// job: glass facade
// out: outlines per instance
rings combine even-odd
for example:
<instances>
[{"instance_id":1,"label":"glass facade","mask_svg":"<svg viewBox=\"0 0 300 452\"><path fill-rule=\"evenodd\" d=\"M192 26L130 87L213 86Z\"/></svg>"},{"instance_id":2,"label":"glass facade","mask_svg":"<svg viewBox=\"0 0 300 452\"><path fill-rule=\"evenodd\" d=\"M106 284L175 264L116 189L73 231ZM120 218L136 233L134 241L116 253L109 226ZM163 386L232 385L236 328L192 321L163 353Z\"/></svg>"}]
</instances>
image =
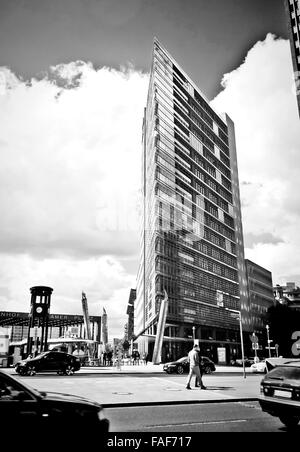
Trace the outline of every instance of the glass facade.
<instances>
[{"instance_id":1,"label":"glass facade","mask_svg":"<svg viewBox=\"0 0 300 452\"><path fill-rule=\"evenodd\" d=\"M226 308L241 310L244 328L250 327L250 315L248 302L238 178L233 121L225 114L224 119L212 109L208 102L167 51L155 39L154 44L148 95L143 124L142 190L143 206L140 265L137 280L137 298L135 304L135 334L145 331L138 339L140 351L152 352L160 303L164 296L164 290L168 292L169 303L162 358L177 358L184 355L190 348L194 337L199 340L203 353L216 359L217 347L226 344L228 359L239 351L239 323Z\"/></svg>"},{"instance_id":2,"label":"glass facade","mask_svg":"<svg viewBox=\"0 0 300 452\"><path fill-rule=\"evenodd\" d=\"M300 117L300 5L299 0L285 0L285 5L288 27L289 36L291 51L294 73L296 92L298 107L299 115Z\"/></svg>"},{"instance_id":3,"label":"glass facade","mask_svg":"<svg viewBox=\"0 0 300 452\"><path fill-rule=\"evenodd\" d=\"M246 259L245 261L248 281L248 294L250 303L251 319L252 331L259 333L265 329L267 321L267 314L268 310L274 303L272 273L264 268Z\"/></svg>"}]
</instances>

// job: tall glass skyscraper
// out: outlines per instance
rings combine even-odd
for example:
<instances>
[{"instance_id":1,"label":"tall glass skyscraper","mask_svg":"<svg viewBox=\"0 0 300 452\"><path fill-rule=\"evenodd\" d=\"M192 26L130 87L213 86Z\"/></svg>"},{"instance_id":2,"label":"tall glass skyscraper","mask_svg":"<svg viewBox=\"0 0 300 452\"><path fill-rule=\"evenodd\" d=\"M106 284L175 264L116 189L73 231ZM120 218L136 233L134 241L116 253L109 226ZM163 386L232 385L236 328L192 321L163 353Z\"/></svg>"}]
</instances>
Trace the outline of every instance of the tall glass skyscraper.
<instances>
[{"instance_id":1,"label":"tall glass skyscraper","mask_svg":"<svg viewBox=\"0 0 300 452\"><path fill-rule=\"evenodd\" d=\"M284 0L286 12L288 27L289 36L291 51L294 73L297 100L299 116L300 116L300 0Z\"/></svg>"},{"instance_id":2,"label":"tall glass skyscraper","mask_svg":"<svg viewBox=\"0 0 300 452\"><path fill-rule=\"evenodd\" d=\"M246 277L234 127L233 123L227 115L221 116L212 109L202 93L163 46L155 38L154 43L147 104L144 115L143 130L142 184L143 200L143 209L140 264L137 280L137 298L135 304L135 334L144 333L137 339L140 351L152 353L156 334L157 320L160 304L166 289L169 300L168 312L163 345L162 360L183 356L191 347L193 338L198 339L202 352L218 361L218 349L225 349L227 362L240 353L239 323L226 308L241 310L244 329L248 330L250 324Z\"/></svg>"}]
</instances>

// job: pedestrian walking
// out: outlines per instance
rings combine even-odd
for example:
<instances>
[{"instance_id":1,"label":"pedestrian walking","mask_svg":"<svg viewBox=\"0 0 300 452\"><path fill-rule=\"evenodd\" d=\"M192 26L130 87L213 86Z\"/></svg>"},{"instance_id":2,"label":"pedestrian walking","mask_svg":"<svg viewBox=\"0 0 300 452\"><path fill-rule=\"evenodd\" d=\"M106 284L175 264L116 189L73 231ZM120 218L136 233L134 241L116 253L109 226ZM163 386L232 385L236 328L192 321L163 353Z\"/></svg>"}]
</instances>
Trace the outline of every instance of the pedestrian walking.
<instances>
[{"instance_id":1,"label":"pedestrian walking","mask_svg":"<svg viewBox=\"0 0 300 452\"><path fill-rule=\"evenodd\" d=\"M144 352L142 358L144 366L145 365L147 364L147 353Z\"/></svg>"},{"instance_id":2,"label":"pedestrian walking","mask_svg":"<svg viewBox=\"0 0 300 452\"><path fill-rule=\"evenodd\" d=\"M199 358L199 364L201 379L202 379L204 373L204 370L205 364L201 355L200 348L198 352ZM201 386L201 384L203 384L203 379L202 382L198 381L198 377L196 377L195 382L195 386ZM204 389L203 387L202 389Z\"/></svg>"},{"instance_id":3,"label":"pedestrian walking","mask_svg":"<svg viewBox=\"0 0 300 452\"><path fill-rule=\"evenodd\" d=\"M147 352L146 355L145 360L146 366L149 360L149 355Z\"/></svg>"},{"instance_id":4,"label":"pedestrian walking","mask_svg":"<svg viewBox=\"0 0 300 452\"><path fill-rule=\"evenodd\" d=\"M198 345L196 343L193 348L189 353L188 355L189 367L189 376L188 374L186 389L191 389L190 383L193 376L194 374L195 376L195 387L199 387L202 389L206 389L206 388L203 384L201 375L200 371L200 367L199 354L200 350Z\"/></svg>"},{"instance_id":5,"label":"pedestrian walking","mask_svg":"<svg viewBox=\"0 0 300 452\"><path fill-rule=\"evenodd\" d=\"M107 352L107 362L108 366L112 366L112 355L113 355L112 351L108 351L110 352Z\"/></svg>"},{"instance_id":6,"label":"pedestrian walking","mask_svg":"<svg viewBox=\"0 0 300 452\"><path fill-rule=\"evenodd\" d=\"M135 350L133 353L133 357L134 359L133 364L135 365L139 365L140 356L140 352L139 354L138 350Z\"/></svg>"}]
</instances>

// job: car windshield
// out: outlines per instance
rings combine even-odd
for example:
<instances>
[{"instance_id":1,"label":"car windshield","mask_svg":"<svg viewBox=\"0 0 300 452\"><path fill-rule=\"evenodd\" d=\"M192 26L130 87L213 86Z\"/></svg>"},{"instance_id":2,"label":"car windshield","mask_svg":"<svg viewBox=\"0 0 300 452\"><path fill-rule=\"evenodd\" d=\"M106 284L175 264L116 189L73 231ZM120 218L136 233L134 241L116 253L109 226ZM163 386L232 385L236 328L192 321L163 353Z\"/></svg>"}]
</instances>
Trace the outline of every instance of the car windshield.
<instances>
[{"instance_id":1,"label":"car windshield","mask_svg":"<svg viewBox=\"0 0 300 452\"><path fill-rule=\"evenodd\" d=\"M284 366L278 366L269 372L268 377L268 378L273 379L285 379L300 380L300 367Z\"/></svg>"}]
</instances>

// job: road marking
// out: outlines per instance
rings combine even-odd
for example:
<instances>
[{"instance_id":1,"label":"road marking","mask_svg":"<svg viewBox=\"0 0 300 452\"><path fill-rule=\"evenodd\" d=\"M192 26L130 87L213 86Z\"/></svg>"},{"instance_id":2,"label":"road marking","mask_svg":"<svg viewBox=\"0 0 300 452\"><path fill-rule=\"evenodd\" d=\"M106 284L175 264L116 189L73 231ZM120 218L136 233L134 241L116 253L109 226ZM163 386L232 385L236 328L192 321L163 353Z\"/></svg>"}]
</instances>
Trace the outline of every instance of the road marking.
<instances>
[{"instance_id":1,"label":"road marking","mask_svg":"<svg viewBox=\"0 0 300 452\"><path fill-rule=\"evenodd\" d=\"M178 383L172 380L167 380L166 378L156 377L152 377L152 379L156 379L159 380L173 384L186 388L186 383L182 384L183 383ZM228 395L222 393L222 390L216 390L214 389L213 391L208 389L207 388L204 392L211 395L211 394L215 394L217 393L221 394L222 397L226 399L226 398L231 399L232 397ZM196 390L198 394L200 391L202 394L202 390L200 390L197 388L195 388L195 392Z\"/></svg>"},{"instance_id":2,"label":"road marking","mask_svg":"<svg viewBox=\"0 0 300 452\"><path fill-rule=\"evenodd\" d=\"M175 424L177 423L171 424L165 424L159 425L155 424L150 426L144 426L144 428L148 428L159 427L157 428L164 427L168 427L185 426L202 425L219 424L236 423L240 423L247 422L247 420L245 419L238 419L234 420L230 420L210 421L197 422L185 423L181 423Z\"/></svg>"},{"instance_id":3,"label":"road marking","mask_svg":"<svg viewBox=\"0 0 300 452\"><path fill-rule=\"evenodd\" d=\"M152 377L152 379L160 380L164 382L168 382L176 385L185 387L186 386L186 382L185 384L174 382L176 381L170 380L165 379L167 378L156 377Z\"/></svg>"},{"instance_id":4,"label":"road marking","mask_svg":"<svg viewBox=\"0 0 300 452\"><path fill-rule=\"evenodd\" d=\"M259 404L258 406L258 401L256 405L250 403L244 402L236 402L240 405L244 406L248 408L250 408L261 411L261 408Z\"/></svg>"}]
</instances>

